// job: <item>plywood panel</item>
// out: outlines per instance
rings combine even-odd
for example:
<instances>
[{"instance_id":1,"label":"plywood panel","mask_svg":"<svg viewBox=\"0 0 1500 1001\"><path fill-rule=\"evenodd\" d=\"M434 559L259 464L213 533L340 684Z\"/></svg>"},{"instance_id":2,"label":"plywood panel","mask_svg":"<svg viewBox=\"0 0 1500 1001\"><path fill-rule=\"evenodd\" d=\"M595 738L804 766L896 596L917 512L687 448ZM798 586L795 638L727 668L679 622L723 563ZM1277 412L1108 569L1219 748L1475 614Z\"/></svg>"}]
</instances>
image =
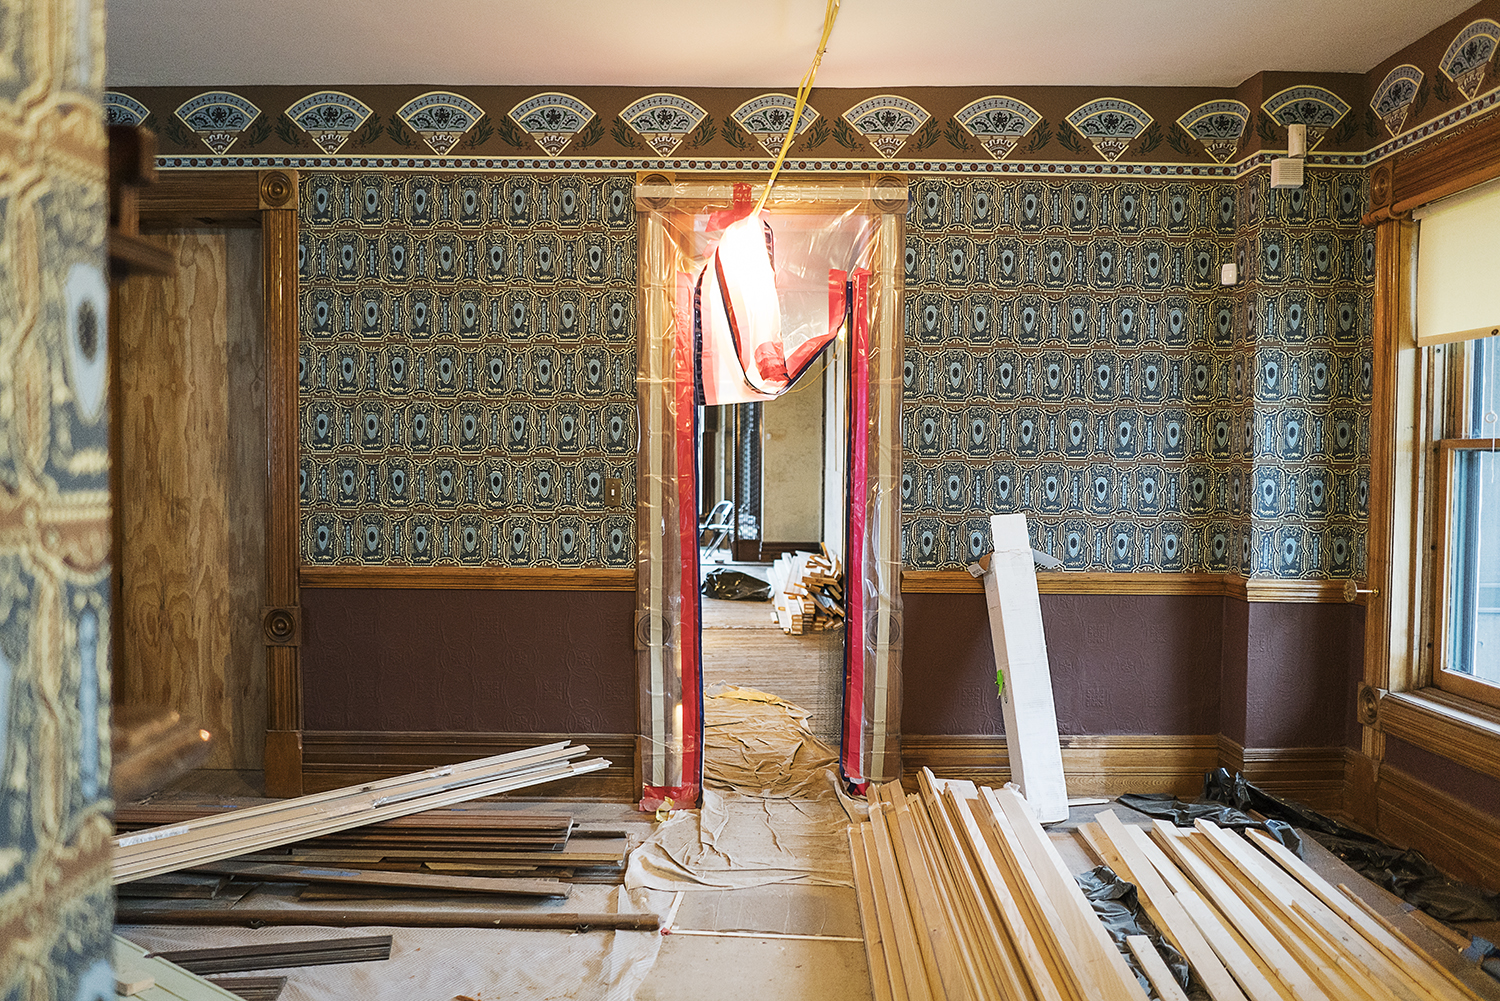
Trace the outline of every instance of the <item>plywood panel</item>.
<instances>
[{"instance_id":1,"label":"plywood panel","mask_svg":"<svg viewBox=\"0 0 1500 1001\"><path fill-rule=\"evenodd\" d=\"M164 277L134 276L120 289L120 489L122 604L117 621L123 627L122 664L116 666L116 704L143 702L168 706L199 722L217 736L209 767L236 767L230 714L236 701L225 677L230 634L228 455L228 378L227 253L225 235L207 232L161 236L177 263L177 273Z\"/></svg>"},{"instance_id":2,"label":"plywood panel","mask_svg":"<svg viewBox=\"0 0 1500 1001\"><path fill-rule=\"evenodd\" d=\"M252 228L226 231L227 421L229 634L225 670L226 691L230 694L230 727L224 742L232 744L233 768L258 770L262 769L266 720L266 652L261 625L261 610L266 601L266 399L261 272L261 232Z\"/></svg>"}]
</instances>

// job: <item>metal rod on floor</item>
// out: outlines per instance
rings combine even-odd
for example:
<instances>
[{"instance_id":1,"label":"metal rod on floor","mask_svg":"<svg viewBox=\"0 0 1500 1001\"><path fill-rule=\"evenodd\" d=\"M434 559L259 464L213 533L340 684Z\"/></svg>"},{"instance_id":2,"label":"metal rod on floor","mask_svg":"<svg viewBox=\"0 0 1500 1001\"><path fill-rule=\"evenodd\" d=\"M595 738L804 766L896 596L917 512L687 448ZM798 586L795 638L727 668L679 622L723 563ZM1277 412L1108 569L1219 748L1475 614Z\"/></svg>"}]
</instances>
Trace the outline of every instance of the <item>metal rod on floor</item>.
<instances>
[{"instance_id":1,"label":"metal rod on floor","mask_svg":"<svg viewBox=\"0 0 1500 1001\"><path fill-rule=\"evenodd\" d=\"M678 929L670 927L663 931L663 935L710 937L757 938L780 940L793 940L862 943L863 939L859 937L811 935L786 933L734 931L718 931L698 929Z\"/></svg>"}]
</instances>

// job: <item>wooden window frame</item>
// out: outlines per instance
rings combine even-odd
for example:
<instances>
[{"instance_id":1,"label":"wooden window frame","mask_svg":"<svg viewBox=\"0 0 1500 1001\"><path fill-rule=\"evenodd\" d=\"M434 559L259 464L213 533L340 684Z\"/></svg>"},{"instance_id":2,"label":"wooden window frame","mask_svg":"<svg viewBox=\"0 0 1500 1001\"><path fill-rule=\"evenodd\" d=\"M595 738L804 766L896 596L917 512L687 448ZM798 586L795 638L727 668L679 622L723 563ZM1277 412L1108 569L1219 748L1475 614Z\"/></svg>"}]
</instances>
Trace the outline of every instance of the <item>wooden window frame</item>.
<instances>
[{"instance_id":1,"label":"wooden window frame","mask_svg":"<svg viewBox=\"0 0 1500 1001\"><path fill-rule=\"evenodd\" d=\"M1447 404L1443 429L1445 436L1432 442L1433 470L1436 492L1433 530L1428 547L1436 555L1432 577L1432 638L1427 676L1430 686L1500 710L1500 684L1485 682L1453 669L1450 663L1451 576L1448 571L1456 557L1454 527L1451 521L1456 461L1459 453L1470 451L1494 451L1500 448L1500 439L1469 436L1469 417L1472 412L1476 350L1476 342L1448 345L1445 376Z\"/></svg>"},{"instance_id":2,"label":"wooden window frame","mask_svg":"<svg viewBox=\"0 0 1500 1001\"><path fill-rule=\"evenodd\" d=\"M1364 675L1357 701L1364 764L1351 772L1356 815L1374 803L1358 793L1372 791L1388 735L1495 778L1500 778L1500 706L1435 676L1443 583L1440 515L1447 496L1440 497L1442 444L1455 416L1455 358L1466 354L1451 344L1419 349L1414 338L1416 228L1410 213L1418 207L1500 176L1500 111L1469 118L1374 165L1370 175L1370 210L1363 222L1375 228L1374 382L1366 603Z\"/></svg>"}]
</instances>

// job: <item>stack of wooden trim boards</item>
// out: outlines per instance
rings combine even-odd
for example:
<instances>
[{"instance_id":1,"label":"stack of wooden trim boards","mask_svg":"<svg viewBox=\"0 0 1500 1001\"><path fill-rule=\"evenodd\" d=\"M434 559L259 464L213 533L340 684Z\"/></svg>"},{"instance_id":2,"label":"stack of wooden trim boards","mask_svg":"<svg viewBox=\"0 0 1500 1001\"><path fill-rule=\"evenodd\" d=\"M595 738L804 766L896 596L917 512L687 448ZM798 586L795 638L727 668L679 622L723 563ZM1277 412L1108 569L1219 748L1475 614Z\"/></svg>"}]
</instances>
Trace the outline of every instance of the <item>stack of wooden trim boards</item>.
<instances>
[{"instance_id":1,"label":"stack of wooden trim boards","mask_svg":"<svg viewBox=\"0 0 1500 1001\"><path fill-rule=\"evenodd\" d=\"M1146 992L1025 801L1016 793L937 779L923 768L917 794L905 797L895 783L871 792L870 823L850 827L851 853L876 1001L1032 999L1039 1001L1146 1001ZM1158 822L1153 830L1126 826L1109 811L1083 829L1085 841L1120 877L1135 883L1143 909L1165 939L1182 954L1211 1001L1467 1001L1480 996L1358 899L1326 882L1296 856L1257 831L1246 838L1201 820L1194 832ZM1184 1001L1184 993L1149 937L1133 935L1126 944L1161 1001Z\"/></svg>"},{"instance_id":2,"label":"stack of wooden trim boards","mask_svg":"<svg viewBox=\"0 0 1500 1001\"><path fill-rule=\"evenodd\" d=\"M768 572L771 594L773 619L784 632L795 635L827 629L843 621L844 614L843 568L837 558L825 546L821 553L799 552L784 555L774 562Z\"/></svg>"},{"instance_id":3,"label":"stack of wooden trim boards","mask_svg":"<svg viewBox=\"0 0 1500 1001\"><path fill-rule=\"evenodd\" d=\"M568 815L522 814L493 805L456 811L455 804L606 768L606 759L578 761L589 749L562 742L320 794L186 818L167 807L122 808L121 822L154 820L157 825L115 838L113 882L136 885L118 891L117 919L123 923L267 923L352 924L375 908L327 907L301 901L362 900L385 904L416 899L478 900L477 894L534 900L569 896L569 881L618 882L631 844L624 831L581 830ZM441 909L425 906L363 923L532 926L612 925L594 915L563 914L531 915L507 910L497 918L457 906L445 916ZM257 884L306 884L297 897L298 907L266 916L266 908L238 903Z\"/></svg>"}]
</instances>

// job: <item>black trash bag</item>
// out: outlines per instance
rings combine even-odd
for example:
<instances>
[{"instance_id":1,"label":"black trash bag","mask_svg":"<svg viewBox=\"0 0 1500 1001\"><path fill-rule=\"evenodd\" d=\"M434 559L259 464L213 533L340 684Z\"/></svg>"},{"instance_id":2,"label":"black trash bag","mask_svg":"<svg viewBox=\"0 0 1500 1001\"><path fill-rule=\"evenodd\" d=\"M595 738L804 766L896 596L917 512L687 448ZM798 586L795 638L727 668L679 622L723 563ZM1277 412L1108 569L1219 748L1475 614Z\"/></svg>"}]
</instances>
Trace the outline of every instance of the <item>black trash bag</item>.
<instances>
[{"instance_id":1,"label":"black trash bag","mask_svg":"<svg viewBox=\"0 0 1500 1001\"><path fill-rule=\"evenodd\" d=\"M770 599L770 584L752 575L727 568L717 568L707 573L701 587L701 593L707 597L725 600L766 601Z\"/></svg>"},{"instance_id":2,"label":"black trash bag","mask_svg":"<svg viewBox=\"0 0 1500 1001\"><path fill-rule=\"evenodd\" d=\"M1451 880L1438 871L1422 853L1412 849L1403 850L1364 838L1351 839L1329 835L1313 834L1320 844L1364 876L1441 921L1452 923L1500 920L1500 896L1470 885Z\"/></svg>"},{"instance_id":3,"label":"black trash bag","mask_svg":"<svg viewBox=\"0 0 1500 1001\"><path fill-rule=\"evenodd\" d=\"M1241 810L1219 802L1200 800L1189 803L1164 794L1125 794L1118 797L1119 803L1149 816L1170 820L1178 827L1192 827L1197 819L1206 819L1221 827L1241 832L1251 829L1264 831L1297 855L1301 856L1301 839L1293 827L1279 819L1269 819L1264 822L1253 819Z\"/></svg>"},{"instance_id":4,"label":"black trash bag","mask_svg":"<svg viewBox=\"0 0 1500 1001\"><path fill-rule=\"evenodd\" d=\"M1149 980L1126 944L1127 936L1146 935L1158 949L1175 979L1193 1001L1209 1001L1209 996L1202 986L1191 974L1187 961L1161 933L1140 906L1135 885L1119 876L1106 864L1074 876L1084 894L1091 902L1094 912L1107 929L1116 946L1123 954L1129 967L1148 995L1155 996Z\"/></svg>"},{"instance_id":5,"label":"black trash bag","mask_svg":"<svg viewBox=\"0 0 1500 1001\"><path fill-rule=\"evenodd\" d=\"M1378 843L1374 838L1300 805L1270 794L1247 782L1242 774L1221 767L1205 774L1204 791L1200 801L1212 801L1226 804L1243 811L1254 811L1310 832Z\"/></svg>"},{"instance_id":6,"label":"black trash bag","mask_svg":"<svg viewBox=\"0 0 1500 1001\"><path fill-rule=\"evenodd\" d=\"M1258 812L1296 825L1356 871L1437 919L1448 923L1500 920L1500 895L1445 878L1419 851L1394 848L1369 835L1299 805L1275 797L1247 782L1242 775L1221 768L1206 775L1204 798Z\"/></svg>"}]
</instances>

